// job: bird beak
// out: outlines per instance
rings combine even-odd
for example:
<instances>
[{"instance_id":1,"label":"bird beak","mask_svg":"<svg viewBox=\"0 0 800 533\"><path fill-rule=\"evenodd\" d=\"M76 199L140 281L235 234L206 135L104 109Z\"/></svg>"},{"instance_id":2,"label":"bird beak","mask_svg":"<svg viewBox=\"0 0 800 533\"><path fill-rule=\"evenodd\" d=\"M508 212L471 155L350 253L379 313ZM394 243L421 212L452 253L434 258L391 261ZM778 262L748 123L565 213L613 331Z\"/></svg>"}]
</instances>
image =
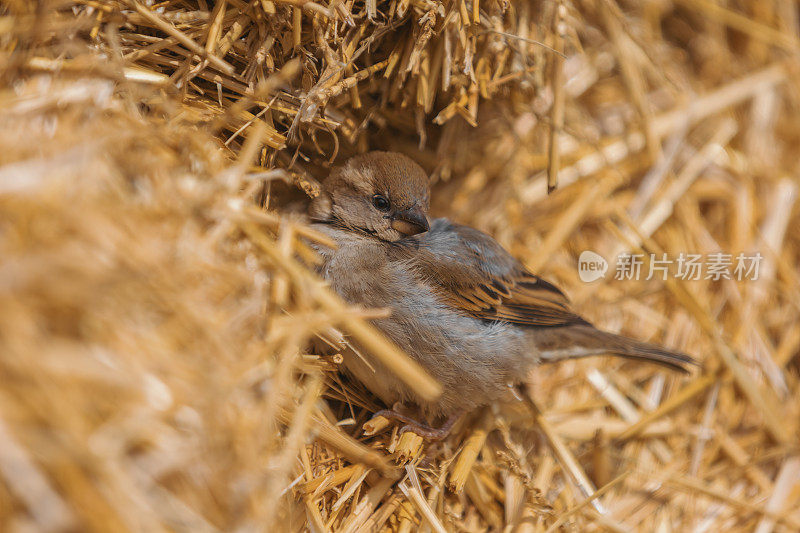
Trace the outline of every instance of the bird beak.
<instances>
[{"instance_id":1,"label":"bird beak","mask_svg":"<svg viewBox=\"0 0 800 533\"><path fill-rule=\"evenodd\" d=\"M425 232L429 230L429 224L424 214L421 209L415 207L395 213L392 217L391 227L406 236L410 236Z\"/></svg>"}]
</instances>

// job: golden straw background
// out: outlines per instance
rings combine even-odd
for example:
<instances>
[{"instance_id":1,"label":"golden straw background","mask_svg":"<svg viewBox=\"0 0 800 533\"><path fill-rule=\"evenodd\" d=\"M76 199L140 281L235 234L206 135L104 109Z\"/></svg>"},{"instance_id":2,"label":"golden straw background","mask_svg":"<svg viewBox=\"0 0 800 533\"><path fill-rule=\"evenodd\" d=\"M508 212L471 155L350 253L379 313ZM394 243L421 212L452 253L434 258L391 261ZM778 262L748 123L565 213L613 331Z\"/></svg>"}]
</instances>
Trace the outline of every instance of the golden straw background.
<instances>
[{"instance_id":1,"label":"golden straw background","mask_svg":"<svg viewBox=\"0 0 800 533\"><path fill-rule=\"evenodd\" d=\"M444 0L3 0L0 4L0 531L626 531L800 531L800 208L800 6L791 0ZM430 395L437 387L368 324L375 311L345 305L313 274L315 234L299 216L331 166L369 149L399 150L417 159L433 176L433 213L488 231L532 269L565 289L577 309L597 326L692 353L701 363L688 377L641 364L601 358L541 367L528 377L532 406L494 406L469 415L442 443L428 443L379 419L361 427L380 406L369 393L337 372L342 357L313 354L312 341L321 336L337 347L354 338ZM613 258L620 253L762 253L759 280L614 280ZM577 257L586 249L613 260L605 280L585 284L578 279Z\"/></svg>"}]
</instances>

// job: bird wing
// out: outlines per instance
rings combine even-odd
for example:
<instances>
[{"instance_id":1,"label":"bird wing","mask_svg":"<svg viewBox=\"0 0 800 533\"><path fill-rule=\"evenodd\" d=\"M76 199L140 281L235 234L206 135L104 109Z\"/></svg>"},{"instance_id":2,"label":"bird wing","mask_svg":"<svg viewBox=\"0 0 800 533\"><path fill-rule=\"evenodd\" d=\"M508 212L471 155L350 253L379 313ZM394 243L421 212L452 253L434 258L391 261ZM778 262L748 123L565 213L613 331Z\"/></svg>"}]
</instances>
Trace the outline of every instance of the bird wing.
<instances>
[{"instance_id":1,"label":"bird wing","mask_svg":"<svg viewBox=\"0 0 800 533\"><path fill-rule=\"evenodd\" d=\"M549 327L579 324L588 325L586 321L570 309L569 301L559 289L530 272L491 237L475 229L454 224L444 219L437 219L432 223L429 232L413 237L413 246L405 246L405 259L442 301L466 314L483 320L507 322L532 327Z\"/></svg>"}]
</instances>

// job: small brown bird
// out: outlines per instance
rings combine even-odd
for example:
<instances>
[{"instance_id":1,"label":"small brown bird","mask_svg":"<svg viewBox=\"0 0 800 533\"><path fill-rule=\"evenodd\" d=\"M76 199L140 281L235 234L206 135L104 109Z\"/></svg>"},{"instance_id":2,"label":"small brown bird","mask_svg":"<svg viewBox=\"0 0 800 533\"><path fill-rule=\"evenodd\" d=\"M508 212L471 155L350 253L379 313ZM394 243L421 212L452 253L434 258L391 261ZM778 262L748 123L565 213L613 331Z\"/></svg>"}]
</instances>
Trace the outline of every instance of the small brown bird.
<instances>
[{"instance_id":1,"label":"small brown bird","mask_svg":"<svg viewBox=\"0 0 800 533\"><path fill-rule=\"evenodd\" d=\"M447 420L438 431L399 413L385 410L379 414L408 423L407 428L430 438L442 438L460 413L497 400L509 393L509 387L523 381L532 367L545 362L603 354L609 354L652 362L681 370L693 360L684 354L598 330L572 310L565 295L554 286L531 273L486 233L439 218L428 223L429 185L427 174L412 159L397 153L373 152L350 159L345 165L334 170L324 182L322 193L311 203L310 212L316 228L336 240L338 248L317 247L324 260L319 272L339 295L351 303L392 310L389 317L373 320L374 324L442 384L444 393L434 402L422 401L401 381L378 361L367 361L355 354L345 354L345 368L388 405L407 402L416 404L429 421L437 417Z\"/></svg>"}]
</instances>

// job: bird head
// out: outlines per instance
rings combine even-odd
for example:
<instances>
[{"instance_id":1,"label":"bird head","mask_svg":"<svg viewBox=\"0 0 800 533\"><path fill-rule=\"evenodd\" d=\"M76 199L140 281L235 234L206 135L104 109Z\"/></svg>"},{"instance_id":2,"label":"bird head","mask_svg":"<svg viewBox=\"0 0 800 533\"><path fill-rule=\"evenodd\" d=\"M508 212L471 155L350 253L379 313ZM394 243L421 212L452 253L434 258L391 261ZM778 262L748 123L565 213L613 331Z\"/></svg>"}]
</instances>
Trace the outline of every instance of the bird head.
<instances>
[{"instance_id":1,"label":"bird head","mask_svg":"<svg viewBox=\"0 0 800 533\"><path fill-rule=\"evenodd\" d=\"M348 228L372 234L383 240L393 242L409 236L425 232L429 229L427 214L429 207L429 180L424 170L410 158L398 153L376 151L353 157L342 166L334 169L322 185L322 194L313 200L310 209L310 216L316 220L336 223Z\"/></svg>"}]
</instances>

